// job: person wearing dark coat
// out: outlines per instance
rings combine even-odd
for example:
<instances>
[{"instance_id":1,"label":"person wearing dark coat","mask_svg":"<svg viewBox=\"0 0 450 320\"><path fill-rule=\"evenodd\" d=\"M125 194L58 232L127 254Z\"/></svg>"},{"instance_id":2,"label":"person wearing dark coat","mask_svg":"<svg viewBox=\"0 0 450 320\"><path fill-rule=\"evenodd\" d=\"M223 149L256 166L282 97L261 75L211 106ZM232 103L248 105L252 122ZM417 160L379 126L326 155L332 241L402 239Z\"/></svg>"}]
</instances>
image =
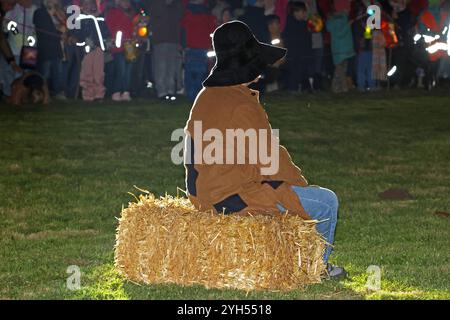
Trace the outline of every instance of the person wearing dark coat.
<instances>
[{"instance_id":1,"label":"person wearing dark coat","mask_svg":"<svg viewBox=\"0 0 450 320\"><path fill-rule=\"evenodd\" d=\"M256 0L253 5L248 5L245 9L244 14L238 19L248 25L253 32L257 40L262 41L260 42L270 43L270 34L267 23L267 19L265 15L265 0ZM257 90L264 95L266 82L265 81L266 76L264 73L261 78L258 82L251 85L251 88Z\"/></svg>"},{"instance_id":2,"label":"person wearing dark coat","mask_svg":"<svg viewBox=\"0 0 450 320\"><path fill-rule=\"evenodd\" d=\"M238 19L247 24L252 30L255 36L259 41L264 42L270 42L270 35L266 21L264 0L257 0L253 6L248 6L246 7L243 15Z\"/></svg>"},{"instance_id":3,"label":"person wearing dark coat","mask_svg":"<svg viewBox=\"0 0 450 320\"><path fill-rule=\"evenodd\" d=\"M63 53L61 43L61 32L57 30L57 29L50 13L54 8L55 4L53 2L47 1L45 6L36 10L34 14L33 20L36 30L38 57L38 69L42 76L48 81L51 79L51 83L54 95L58 98L65 98L63 91L62 61L63 57Z\"/></svg>"},{"instance_id":4,"label":"person wearing dark coat","mask_svg":"<svg viewBox=\"0 0 450 320\"><path fill-rule=\"evenodd\" d=\"M307 8L303 2L293 2L291 8L291 12L288 16L286 26L282 36L286 47L288 49L287 60L287 70L288 74L287 79L287 89L296 92L301 84L301 89L310 91L312 87L312 71L311 69L313 60L312 39L312 35L307 26Z\"/></svg>"}]
</instances>

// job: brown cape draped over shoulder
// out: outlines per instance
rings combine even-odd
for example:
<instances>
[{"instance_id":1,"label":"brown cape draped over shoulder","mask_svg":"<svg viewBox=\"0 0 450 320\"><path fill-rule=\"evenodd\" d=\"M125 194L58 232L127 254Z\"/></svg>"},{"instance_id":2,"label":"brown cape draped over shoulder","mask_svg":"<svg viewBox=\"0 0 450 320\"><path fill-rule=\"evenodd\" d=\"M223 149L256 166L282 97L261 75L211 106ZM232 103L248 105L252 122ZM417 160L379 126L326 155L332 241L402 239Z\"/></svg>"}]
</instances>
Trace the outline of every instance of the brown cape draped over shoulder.
<instances>
[{"instance_id":1,"label":"brown cape draped over shoulder","mask_svg":"<svg viewBox=\"0 0 450 320\"><path fill-rule=\"evenodd\" d=\"M300 169L292 162L289 154L283 146L279 146L279 169L276 174L268 175L262 175L261 168L268 168L270 164L263 164L259 156L256 162L249 163L250 156L247 139L245 153L245 164L236 164L237 152L243 152L237 149L238 143L234 143L233 150L227 150L235 155L233 164L227 164L226 129L253 129L257 130L266 129L266 140L258 138L259 143L267 142L269 155L274 140L278 145L278 138L274 136L265 111L259 102L259 93L243 85L219 87L207 87L202 90L195 101L185 128L186 138L185 158L186 182L189 198L196 208L200 210L213 210L220 213L281 213L276 204L283 206L291 214L297 214L305 219L309 219L296 194L291 188L292 185L307 186L307 181L303 176ZM218 129L223 136L223 164L218 163L206 164L201 154L215 140L205 141L204 133L209 129ZM195 129L193 124L201 122L201 131ZM201 162L195 161L197 157L201 157Z\"/></svg>"}]
</instances>

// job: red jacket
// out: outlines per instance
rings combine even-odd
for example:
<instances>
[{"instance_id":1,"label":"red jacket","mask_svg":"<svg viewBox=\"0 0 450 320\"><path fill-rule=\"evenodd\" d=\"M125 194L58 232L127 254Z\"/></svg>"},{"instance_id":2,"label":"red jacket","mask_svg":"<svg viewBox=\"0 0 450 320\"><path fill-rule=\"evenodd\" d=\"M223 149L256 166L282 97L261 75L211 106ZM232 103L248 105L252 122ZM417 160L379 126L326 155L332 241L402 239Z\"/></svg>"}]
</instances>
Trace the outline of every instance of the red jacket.
<instances>
[{"instance_id":1,"label":"red jacket","mask_svg":"<svg viewBox=\"0 0 450 320\"><path fill-rule=\"evenodd\" d=\"M214 15L204 13L194 14L190 11L186 9L184 17L182 21L182 27L184 28L186 37L186 47L196 49L207 49L211 48L212 44L210 34L215 30L216 24L216 19Z\"/></svg>"},{"instance_id":2,"label":"red jacket","mask_svg":"<svg viewBox=\"0 0 450 320\"><path fill-rule=\"evenodd\" d=\"M118 8L113 8L109 10L105 17L105 21L108 28L114 44L112 48L111 47L111 52L114 53L123 52L124 48L123 44L125 41L133 39L133 33L134 29L133 26L132 15L128 15L122 10ZM116 37L118 31L122 31L122 42L120 47L118 49L115 45L115 41Z\"/></svg>"}]
</instances>

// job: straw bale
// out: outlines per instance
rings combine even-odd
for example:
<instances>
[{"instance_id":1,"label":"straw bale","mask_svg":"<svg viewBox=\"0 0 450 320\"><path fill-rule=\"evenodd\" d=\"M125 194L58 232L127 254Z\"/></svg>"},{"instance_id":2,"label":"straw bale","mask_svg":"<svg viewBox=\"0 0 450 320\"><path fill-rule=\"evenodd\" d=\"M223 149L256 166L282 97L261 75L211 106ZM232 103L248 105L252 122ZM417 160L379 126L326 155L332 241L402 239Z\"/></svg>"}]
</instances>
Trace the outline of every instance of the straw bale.
<instances>
[{"instance_id":1,"label":"straw bale","mask_svg":"<svg viewBox=\"0 0 450 320\"><path fill-rule=\"evenodd\" d=\"M151 194L139 197L138 202L130 203L128 208L123 209L119 222L115 248L115 265L120 274L132 281L148 284L161 283L173 283L181 285L201 284L208 288L234 288L248 291L261 289L280 290L289 290L320 281L320 276L325 267L322 258L326 241L315 231L315 221L305 221L299 217L291 215L227 215L197 211L186 198L168 196L157 198Z\"/></svg>"}]
</instances>

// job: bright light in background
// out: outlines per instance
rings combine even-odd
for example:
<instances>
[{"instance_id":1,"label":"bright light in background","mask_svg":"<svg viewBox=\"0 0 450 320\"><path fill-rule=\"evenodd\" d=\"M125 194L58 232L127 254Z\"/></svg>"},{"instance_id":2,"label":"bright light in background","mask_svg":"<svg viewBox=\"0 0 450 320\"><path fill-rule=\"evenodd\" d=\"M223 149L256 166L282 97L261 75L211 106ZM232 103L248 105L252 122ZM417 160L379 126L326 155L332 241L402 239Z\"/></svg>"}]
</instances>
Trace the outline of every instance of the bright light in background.
<instances>
[{"instance_id":1,"label":"bright light in background","mask_svg":"<svg viewBox=\"0 0 450 320\"><path fill-rule=\"evenodd\" d=\"M28 45L32 47L35 46L36 42L36 39L32 36L28 36L27 39Z\"/></svg>"},{"instance_id":2,"label":"bright light in background","mask_svg":"<svg viewBox=\"0 0 450 320\"><path fill-rule=\"evenodd\" d=\"M415 42L419 41L420 40L422 36L420 34L416 34L413 39Z\"/></svg>"},{"instance_id":3,"label":"bright light in background","mask_svg":"<svg viewBox=\"0 0 450 320\"><path fill-rule=\"evenodd\" d=\"M76 46L82 47L86 45L86 43L84 42L78 42L77 41Z\"/></svg>"},{"instance_id":4,"label":"bright light in background","mask_svg":"<svg viewBox=\"0 0 450 320\"><path fill-rule=\"evenodd\" d=\"M215 51L208 51L207 53L207 57L211 58L216 56L216 55Z\"/></svg>"},{"instance_id":5,"label":"bright light in background","mask_svg":"<svg viewBox=\"0 0 450 320\"><path fill-rule=\"evenodd\" d=\"M397 72L397 68L398 67L394 66L388 71L387 76L390 77L395 74L396 70Z\"/></svg>"},{"instance_id":6,"label":"bright light in background","mask_svg":"<svg viewBox=\"0 0 450 320\"><path fill-rule=\"evenodd\" d=\"M118 31L116 35L115 44L116 47L119 48L121 47L122 41L122 35L123 35L122 31Z\"/></svg>"},{"instance_id":7,"label":"bright light in background","mask_svg":"<svg viewBox=\"0 0 450 320\"><path fill-rule=\"evenodd\" d=\"M281 40L279 39L273 39L271 42L272 45L277 45L281 43Z\"/></svg>"}]
</instances>

